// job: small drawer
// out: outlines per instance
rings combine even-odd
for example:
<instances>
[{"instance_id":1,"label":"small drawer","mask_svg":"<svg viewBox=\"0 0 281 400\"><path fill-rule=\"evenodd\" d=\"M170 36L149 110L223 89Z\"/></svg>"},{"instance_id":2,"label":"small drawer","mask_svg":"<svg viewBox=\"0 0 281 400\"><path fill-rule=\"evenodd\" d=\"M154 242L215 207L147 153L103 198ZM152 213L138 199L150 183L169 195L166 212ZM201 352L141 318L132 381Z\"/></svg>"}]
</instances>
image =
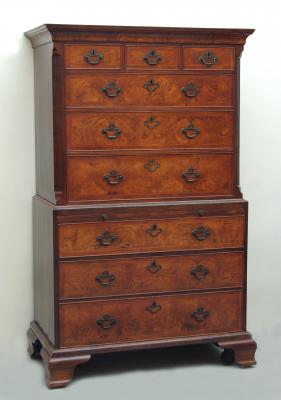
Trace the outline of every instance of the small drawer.
<instances>
[{"instance_id":1,"label":"small drawer","mask_svg":"<svg viewBox=\"0 0 281 400\"><path fill-rule=\"evenodd\" d=\"M184 69L189 70L199 69L208 70L235 70L235 52L234 48L227 48L217 47L213 48L195 47L185 47L183 50Z\"/></svg>"},{"instance_id":2,"label":"small drawer","mask_svg":"<svg viewBox=\"0 0 281 400\"><path fill-rule=\"evenodd\" d=\"M234 158L232 154L199 154L170 154L166 155L160 154L142 155L98 156L68 156L67 163L67 201L78 202L105 200L103 201L127 199L176 198L181 198L223 196L233 196L235 189L233 169Z\"/></svg>"},{"instance_id":3,"label":"small drawer","mask_svg":"<svg viewBox=\"0 0 281 400\"><path fill-rule=\"evenodd\" d=\"M198 112L184 111L186 112L164 112L157 111L153 112L125 112L121 113L115 112L105 113L85 112L81 113L77 112L70 112L66 113L66 124L67 150L107 150L130 149L146 149L179 148L193 149L224 148L232 149L234 136L234 116L233 112L206 111Z\"/></svg>"},{"instance_id":4,"label":"small drawer","mask_svg":"<svg viewBox=\"0 0 281 400\"><path fill-rule=\"evenodd\" d=\"M244 216L229 217L207 217L164 219L165 212L164 209L157 219L151 220L138 220L137 215L135 221L104 222L96 223L92 222L84 223L67 223L58 226L59 257L78 257L113 254L126 254L186 250L201 250L227 248L240 248L244 246L245 228L245 220Z\"/></svg>"},{"instance_id":5,"label":"small drawer","mask_svg":"<svg viewBox=\"0 0 281 400\"><path fill-rule=\"evenodd\" d=\"M76 69L121 69L121 47L112 45L102 45L88 44L86 45L64 45L64 60L65 68Z\"/></svg>"},{"instance_id":6,"label":"small drawer","mask_svg":"<svg viewBox=\"0 0 281 400\"><path fill-rule=\"evenodd\" d=\"M235 253L224 253L193 255L140 258L129 258L105 259L97 261L61 262L59 266L59 295L60 299L120 295L180 291L197 290L219 288L241 287L243 283L243 272L244 256L242 252Z\"/></svg>"},{"instance_id":7,"label":"small drawer","mask_svg":"<svg viewBox=\"0 0 281 400\"><path fill-rule=\"evenodd\" d=\"M202 106L206 107L233 106L233 85L234 79L232 75L197 74L161 74L157 74L121 74L77 74L71 73L66 75L65 80L65 101L66 107L121 107L126 106L130 107L141 106L177 106L188 107Z\"/></svg>"},{"instance_id":8,"label":"small drawer","mask_svg":"<svg viewBox=\"0 0 281 400\"><path fill-rule=\"evenodd\" d=\"M179 65L179 48L172 46L168 47L162 46L155 47L145 46L126 46L126 67L129 69L147 69L151 70L164 69L177 69Z\"/></svg>"},{"instance_id":9,"label":"small drawer","mask_svg":"<svg viewBox=\"0 0 281 400\"><path fill-rule=\"evenodd\" d=\"M206 293L191 295L157 296L153 297L115 300L63 304L59 305L60 329L60 347L68 347L116 343L120 342L162 339L172 337L184 337L235 332L242 331L243 327L243 293L239 291L228 292Z\"/></svg>"}]
</instances>

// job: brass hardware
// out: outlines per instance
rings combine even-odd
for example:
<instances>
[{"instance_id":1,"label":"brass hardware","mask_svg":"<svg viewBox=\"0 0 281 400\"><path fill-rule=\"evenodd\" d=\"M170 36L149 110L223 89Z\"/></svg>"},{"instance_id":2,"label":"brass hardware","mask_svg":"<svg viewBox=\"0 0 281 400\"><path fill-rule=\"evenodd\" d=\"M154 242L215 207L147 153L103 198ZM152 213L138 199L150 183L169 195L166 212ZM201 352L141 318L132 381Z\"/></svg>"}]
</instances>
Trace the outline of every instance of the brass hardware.
<instances>
[{"instance_id":1,"label":"brass hardware","mask_svg":"<svg viewBox=\"0 0 281 400\"><path fill-rule=\"evenodd\" d=\"M193 270L192 268L191 275L193 275L197 280L201 280L203 279L209 274L209 270L207 268L200 264L198 264Z\"/></svg>"},{"instance_id":2,"label":"brass hardware","mask_svg":"<svg viewBox=\"0 0 281 400\"><path fill-rule=\"evenodd\" d=\"M151 93L152 93L158 89L161 86L152 79L149 80L142 86L149 91Z\"/></svg>"},{"instance_id":3,"label":"brass hardware","mask_svg":"<svg viewBox=\"0 0 281 400\"><path fill-rule=\"evenodd\" d=\"M84 59L90 64L95 65L100 63L103 59L103 57L104 57L102 52L99 52L95 49L94 49L90 51L86 53L85 52Z\"/></svg>"},{"instance_id":4,"label":"brass hardware","mask_svg":"<svg viewBox=\"0 0 281 400\"><path fill-rule=\"evenodd\" d=\"M120 183L123 179L123 176L116 171L117 170L113 170L104 175L103 179L110 185L116 185Z\"/></svg>"},{"instance_id":5,"label":"brass hardware","mask_svg":"<svg viewBox=\"0 0 281 400\"><path fill-rule=\"evenodd\" d=\"M204 210L200 210L202 209L198 210L197 211L197 215L200 216L200 217L205 215L205 214Z\"/></svg>"},{"instance_id":6,"label":"brass hardware","mask_svg":"<svg viewBox=\"0 0 281 400\"><path fill-rule=\"evenodd\" d=\"M160 166L160 164L155 160L149 160L144 164L144 168L148 170L150 173L151 171L151 173L156 171Z\"/></svg>"},{"instance_id":7,"label":"brass hardware","mask_svg":"<svg viewBox=\"0 0 281 400\"><path fill-rule=\"evenodd\" d=\"M153 224L150 228L146 230L146 234L147 232L151 237L156 238L162 231L161 227L160 229L156 224Z\"/></svg>"},{"instance_id":8,"label":"brass hardware","mask_svg":"<svg viewBox=\"0 0 281 400\"><path fill-rule=\"evenodd\" d=\"M150 263L146 268L149 272L154 273L156 273L160 271L162 267L154 261Z\"/></svg>"},{"instance_id":9,"label":"brass hardware","mask_svg":"<svg viewBox=\"0 0 281 400\"><path fill-rule=\"evenodd\" d=\"M187 85L181 88L181 92L185 94L185 96L191 98L191 97L195 97L198 93L199 92L199 88L192 83L188 83Z\"/></svg>"},{"instance_id":10,"label":"brass hardware","mask_svg":"<svg viewBox=\"0 0 281 400\"><path fill-rule=\"evenodd\" d=\"M103 329L109 329L113 327L117 322L116 319L115 319L109 315L103 315L101 319L96 321L96 324Z\"/></svg>"},{"instance_id":11,"label":"brass hardware","mask_svg":"<svg viewBox=\"0 0 281 400\"><path fill-rule=\"evenodd\" d=\"M146 310L150 312L151 313L155 313L159 312L162 308L162 306L161 305L156 303L157 302L153 302L150 306L146 307Z\"/></svg>"},{"instance_id":12,"label":"brass hardware","mask_svg":"<svg viewBox=\"0 0 281 400\"><path fill-rule=\"evenodd\" d=\"M102 88L102 92L106 94L109 97L114 97L118 96L121 91L121 88L117 86L115 82L111 82Z\"/></svg>"},{"instance_id":13,"label":"brass hardware","mask_svg":"<svg viewBox=\"0 0 281 400\"><path fill-rule=\"evenodd\" d=\"M100 235L96 237L96 241L102 246L108 246L112 245L114 241L118 239L118 237L117 236L113 234L108 231L103 231Z\"/></svg>"},{"instance_id":14,"label":"brass hardware","mask_svg":"<svg viewBox=\"0 0 281 400\"><path fill-rule=\"evenodd\" d=\"M202 241L206 239L210 234L209 230L205 227L204 226L200 226L198 227L192 231L192 236L199 241Z\"/></svg>"},{"instance_id":15,"label":"brass hardware","mask_svg":"<svg viewBox=\"0 0 281 400\"><path fill-rule=\"evenodd\" d=\"M189 169L183 172L181 176L187 183L192 183L197 181L200 176L200 173L196 171L191 167Z\"/></svg>"},{"instance_id":16,"label":"brass hardware","mask_svg":"<svg viewBox=\"0 0 281 400\"><path fill-rule=\"evenodd\" d=\"M215 64L218 60L218 59L211 51L207 51L205 54L199 57L199 62L209 67Z\"/></svg>"},{"instance_id":17,"label":"brass hardware","mask_svg":"<svg viewBox=\"0 0 281 400\"><path fill-rule=\"evenodd\" d=\"M160 125L160 122L154 117L149 117L144 123L144 125L150 129L153 129Z\"/></svg>"},{"instance_id":18,"label":"brass hardware","mask_svg":"<svg viewBox=\"0 0 281 400\"><path fill-rule=\"evenodd\" d=\"M143 58L145 62L149 65L154 66L152 65L157 65L162 59L161 57L155 50L151 49Z\"/></svg>"},{"instance_id":19,"label":"brass hardware","mask_svg":"<svg viewBox=\"0 0 281 400\"><path fill-rule=\"evenodd\" d=\"M108 124L110 125L106 128L103 128L101 132L108 140L114 140L118 138L121 134L122 132L118 127L117 128L113 122L112 124Z\"/></svg>"},{"instance_id":20,"label":"brass hardware","mask_svg":"<svg viewBox=\"0 0 281 400\"><path fill-rule=\"evenodd\" d=\"M111 284L115 280L115 276L114 275L109 273L108 271L105 271L100 274L95 277L97 278L95 278L97 282L104 286L107 286Z\"/></svg>"},{"instance_id":21,"label":"brass hardware","mask_svg":"<svg viewBox=\"0 0 281 400\"><path fill-rule=\"evenodd\" d=\"M200 131L200 129L196 127L192 124L190 124L185 127L181 129L181 133L187 138L190 139L194 138L199 135Z\"/></svg>"},{"instance_id":22,"label":"brass hardware","mask_svg":"<svg viewBox=\"0 0 281 400\"><path fill-rule=\"evenodd\" d=\"M101 214L101 219L104 221L108 219L108 215L106 214Z\"/></svg>"},{"instance_id":23,"label":"brass hardware","mask_svg":"<svg viewBox=\"0 0 281 400\"><path fill-rule=\"evenodd\" d=\"M209 312L203 309L205 308L201 307L198 307L196 311L192 312L191 316L197 321L199 322L203 322L209 315Z\"/></svg>"}]
</instances>

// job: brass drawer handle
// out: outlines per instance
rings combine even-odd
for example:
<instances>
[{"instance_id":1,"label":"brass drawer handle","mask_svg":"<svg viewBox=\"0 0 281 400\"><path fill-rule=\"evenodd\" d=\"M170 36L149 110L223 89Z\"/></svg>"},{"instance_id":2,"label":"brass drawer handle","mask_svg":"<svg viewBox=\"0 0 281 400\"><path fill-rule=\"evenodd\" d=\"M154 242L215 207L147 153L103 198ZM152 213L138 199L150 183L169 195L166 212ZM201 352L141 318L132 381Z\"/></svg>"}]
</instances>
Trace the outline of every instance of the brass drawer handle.
<instances>
[{"instance_id":1,"label":"brass drawer handle","mask_svg":"<svg viewBox=\"0 0 281 400\"><path fill-rule=\"evenodd\" d=\"M200 226L198 227L192 231L192 235L196 240L201 241L205 240L210 234L209 230L205 227L204 226Z\"/></svg>"},{"instance_id":2,"label":"brass drawer handle","mask_svg":"<svg viewBox=\"0 0 281 400\"><path fill-rule=\"evenodd\" d=\"M152 93L156 91L160 86L159 84L152 79L148 80L143 86L148 92Z\"/></svg>"},{"instance_id":3,"label":"brass drawer handle","mask_svg":"<svg viewBox=\"0 0 281 400\"><path fill-rule=\"evenodd\" d=\"M191 167L189 169L183 172L181 176L187 183L192 183L197 181L200 176L200 173L196 171Z\"/></svg>"},{"instance_id":4,"label":"brass drawer handle","mask_svg":"<svg viewBox=\"0 0 281 400\"><path fill-rule=\"evenodd\" d=\"M121 134L122 132L118 127L117 128L113 122L112 124L108 124L110 125L106 128L103 128L101 132L108 140L114 140L118 138Z\"/></svg>"},{"instance_id":5,"label":"brass drawer handle","mask_svg":"<svg viewBox=\"0 0 281 400\"><path fill-rule=\"evenodd\" d=\"M152 173L156 171L156 170L161 167L160 166L159 162L158 162L155 160L149 160L144 164L144 168L150 172Z\"/></svg>"},{"instance_id":6,"label":"brass drawer handle","mask_svg":"<svg viewBox=\"0 0 281 400\"><path fill-rule=\"evenodd\" d=\"M95 49L94 49L90 51L86 53L85 52L84 59L90 64L95 65L100 63L103 59L103 57L104 57L102 52L99 52Z\"/></svg>"},{"instance_id":7,"label":"brass drawer handle","mask_svg":"<svg viewBox=\"0 0 281 400\"><path fill-rule=\"evenodd\" d=\"M109 273L108 271L105 271L95 277L96 281L103 286L107 286L112 284L113 281L115 281L115 277L114 275Z\"/></svg>"},{"instance_id":8,"label":"brass drawer handle","mask_svg":"<svg viewBox=\"0 0 281 400\"><path fill-rule=\"evenodd\" d=\"M152 274L159 272L161 269L162 268L161 265L158 264L154 261L150 263L146 268L149 272L154 273Z\"/></svg>"},{"instance_id":9,"label":"brass drawer handle","mask_svg":"<svg viewBox=\"0 0 281 400\"><path fill-rule=\"evenodd\" d=\"M102 92L108 96L109 97L114 97L118 96L121 91L121 88L117 86L115 82L111 82L102 88Z\"/></svg>"},{"instance_id":10,"label":"brass drawer handle","mask_svg":"<svg viewBox=\"0 0 281 400\"><path fill-rule=\"evenodd\" d=\"M150 228L145 231L151 236L151 237L156 238L162 231L161 227L160 229L156 224L153 224Z\"/></svg>"},{"instance_id":11,"label":"brass drawer handle","mask_svg":"<svg viewBox=\"0 0 281 400\"><path fill-rule=\"evenodd\" d=\"M199 322L203 322L208 316L209 318L209 312L203 309L205 308L202 307L198 307L196 311L192 312L191 316L197 321Z\"/></svg>"},{"instance_id":12,"label":"brass drawer handle","mask_svg":"<svg viewBox=\"0 0 281 400\"><path fill-rule=\"evenodd\" d=\"M199 263L196 267L191 270L191 274L194 278L198 280L202 280L202 279L206 278L209 273L209 270L204 266L200 264Z\"/></svg>"},{"instance_id":13,"label":"brass drawer handle","mask_svg":"<svg viewBox=\"0 0 281 400\"><path fill-rule=\"evenodd\" d=\"M117 238L119 237L113 234L108 231L103 231L101 234L96 237L96 241L102 246L109 246L113 244L115 240L119 239Z\"/></svg>"},{"instance_id":14,"label":"brass drawer handle","mask_svg":"<svg viewBox=\"0 0 281 400\"><path fill-rule=\"evenodd\" d=\"M106 314L107 315L103 315L102 318L96 321L96 324L103 329L109 329L113 327L117 322L117 320L112 317L111 316Z\"/></svg>"},{"instance_id":15,"label":"brass drawer handle","mask_svg":"<svg viewBox=\"0 0 281 400\"><path fill-rule=\"evenodd\" d=\"M198 136L200 132L200 129L196 127L192 124L188 124L187 126L181 129L181 133L188 139L192 139Z\"/></svg>"},{"instance_id":16,"label":"brass drawer handle","mask_svg":"<svg viewBox=\"0 0 281 400\"><path fill-rule=\"evenodd\" d=\"M113 170L109 172L102 178L110 185L116 185L120 183L123 179L123 177L118 171L114 170Z\"/></svg>"},{"instance_id":17,"label":"brass drawer handle","mask_svg":"<svg viewBox=\"0 0 281 400\"><path fill-rule=\"evenodd\" d=\"M152 65L157 65L162 59L161 57L155 50L151 49L143 58L145 62L149 65L154 66Z\"/></svg>"},{"instance_id":18,"label":"brass drawer handle","mask_svg":"<svg viewBox=\"0 0 281 400\"><path fill-rule=\"evenodd\" d=\"M156 127L160 125L160 122L154 117L149 117L148 120L145 121L144 124L147 128L151 129L151 130L156 128Z\"/></svg>"},{"instance_id":19,"label":"brass drawer handle","mask_svg":"<svg viewBox=\"0 0 281 400\"><path fill-rule=\"evenodd\" d=\"M199 92L199 88L192 83L188 83L187 85L181 88L181 92L184 93L185 96L190 98L193 97L197 96L198 92Z\"/></svg>"},{"instance_id":20,"label":"brass drawer handle","mask_svg":"<svg viewBox=\"0 0 281 400\"><path fill-rule=\"evenodd\" d=\"M153 302L150 306L146 307L146 310L150 312L151 313L155 313L159 312L162 308L162 306L161 305L156 303L157 302Z\"/></svg>"},{"instance_id":21,"label":"brass drawer handle","mask_svg":"<svg viewBox=\"0 0 281 400\"><path fill-rule=\"evenodd\" d=\"M207 66L208 67L210 67L215 64L218 60L218 59L211 51L207 51L207 52L199 57L199 62Z\"/></svg>"}]
</instances>

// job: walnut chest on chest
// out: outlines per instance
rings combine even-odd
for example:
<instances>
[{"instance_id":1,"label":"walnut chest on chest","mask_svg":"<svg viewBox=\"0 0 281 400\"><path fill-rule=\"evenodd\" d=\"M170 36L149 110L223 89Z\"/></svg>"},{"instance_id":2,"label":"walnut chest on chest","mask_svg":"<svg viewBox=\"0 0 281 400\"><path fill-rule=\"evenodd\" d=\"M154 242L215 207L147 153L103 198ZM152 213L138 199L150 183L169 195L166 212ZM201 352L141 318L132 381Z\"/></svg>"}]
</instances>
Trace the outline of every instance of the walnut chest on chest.
<instances>
[{"instance_id":1,"label":"walnut chest on chest","mask_svg":"<svg viewBox=\"0 0 281 400\"><path fill-rule=\"evenodd\" d=\"M239 60L247 37L254 30L238 29L210 29L45 25L26 33L34 48L37 194L34 198L34 269L35 315L28 332L30 354L40 353L45 364L48 387L63 387L72 379L74 367L88 360L97 353L204 343L214 343L224 349L222 360L248 366L255 364L256 344L246 329L247 202L243 200L239 185Z\"/></svg>"}]
</instances>

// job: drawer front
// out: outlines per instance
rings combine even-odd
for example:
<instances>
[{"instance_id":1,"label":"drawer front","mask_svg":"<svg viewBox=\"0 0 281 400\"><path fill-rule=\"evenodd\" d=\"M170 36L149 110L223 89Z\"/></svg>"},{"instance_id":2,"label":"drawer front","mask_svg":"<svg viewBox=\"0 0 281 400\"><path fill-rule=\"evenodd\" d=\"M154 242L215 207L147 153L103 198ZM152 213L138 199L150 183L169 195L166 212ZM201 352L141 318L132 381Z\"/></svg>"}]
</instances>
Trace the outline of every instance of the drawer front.
<instances>
[{"instance_id":1,"label":"drawer front","mask_svg":"<svg viewBox=\"0 0 281 400\"><path fill-rule=\"evenodd\" d=\"M115 200L125 199L163 197L200 197L232 195L234 188L233 163L233 155L229 154L199 155L182 155L153 155L147 156L139 155L117 156L113 157L105 156L76 156L68 157L67 180L67 191L68 201Z\"/></svg>"},{"instance_id":2,"label":"drawer front","mask_svg":"<svg viewBox=\"0 0 281 400\"><path fill-rule=\"evenodd\" d=\"M185 337L189 336L241 331L243 327L243 296L242 292L221 292L219 293L208 293L192 295L164 296L149 297L138 299L132 299L63 304L60 305L60 341L61 347L102 344L140 340L149 340L173 337Z\"/></svg>"},{"instance_id":3,"label":"drawer front","mask_svg":"<svg viewBox=\"0 0 281 400\"><path fill-rule=\"evenodd\" d=\"M191 70L195 69L212 70L234 70L235 66L235 52L234 48L210 48L198 47L196 48L188 47L183 48L184 69Z\"/></svg>"},{"instance_id":4,"label":"drawer front","mask_svg":"<svg viewBox=\"0 0 281 400\"><path fill-rule=\"evenodd\" d=\"M234 126L234 117L232 112L170 112L166 113L157 111L156 112L106 113L88 113L70 112L66 114L66 124L67 150L99 150L136 149L189 148L233 148Z\"/></svg>"},{"instance_id":5,"label":"drawer front","mask_svg":"<svg viewBox=\"0 0 281 400\"><path fill-rule=\"evenodd\" d=\"M79 223L59 225L58 229L59 247L59 256L62 257L114 254L177 250L189 250L244 247L244 225L245 221L243 216L236 217L190 218L175 219L167 220L127 221L96 223Z\"/></svg>"},{"instance_id":6,"label":"drawer front","mask_svg":"<svg viewBox=\"0 0 281 400\"><path fill-rule=\"evenodd\" d=\"M59 295L61 299L71 298L135 294L188 290L199 290L211 288L236 287L243 285L243 253L218 253L211 254L141 258L126 258L76 262L63 262L59 264Z\"/></svg>"},{"instance_id":7,"label":"drawer front","mask_svg":"<svg viewBox=\"0 0 281 400\"><path fill-rule=\"evenodd\" d=\"M98 69L112 69L121 68L121 47L112 45L102 45L89 44L85 45L64 45L64 58L65 68Z\"/></svg>"},{"instance_id":8,"label":"drawer front","mask_svg":"<svg viewBox=\"0 0 281 400\"><path fill-rule=\"evenodd\" d=\"M155 47L141 46L127 46L126 49L126 67L129 69L147 69L151 70L160 69L177 69L179 66L179 48L172 46L168 47L162 46Z\"/></svg>"},{"instance_id":9,"label":"drawer front","mask_svg":"<svg viewBox=\"0 0 281 400\"><path fill-rule=\"evenodd\" d=\"M65 102L67 107L89 107L102 106L106 107L127 106L185 106L189 107L198 106L232 106L233 102L233 77L230 75L168 75L160 74L156 75L128 74L113 74L109 75L95 74L84 74L82 75L68 74L65 79Z\"/></svg>"}]
</instances>

